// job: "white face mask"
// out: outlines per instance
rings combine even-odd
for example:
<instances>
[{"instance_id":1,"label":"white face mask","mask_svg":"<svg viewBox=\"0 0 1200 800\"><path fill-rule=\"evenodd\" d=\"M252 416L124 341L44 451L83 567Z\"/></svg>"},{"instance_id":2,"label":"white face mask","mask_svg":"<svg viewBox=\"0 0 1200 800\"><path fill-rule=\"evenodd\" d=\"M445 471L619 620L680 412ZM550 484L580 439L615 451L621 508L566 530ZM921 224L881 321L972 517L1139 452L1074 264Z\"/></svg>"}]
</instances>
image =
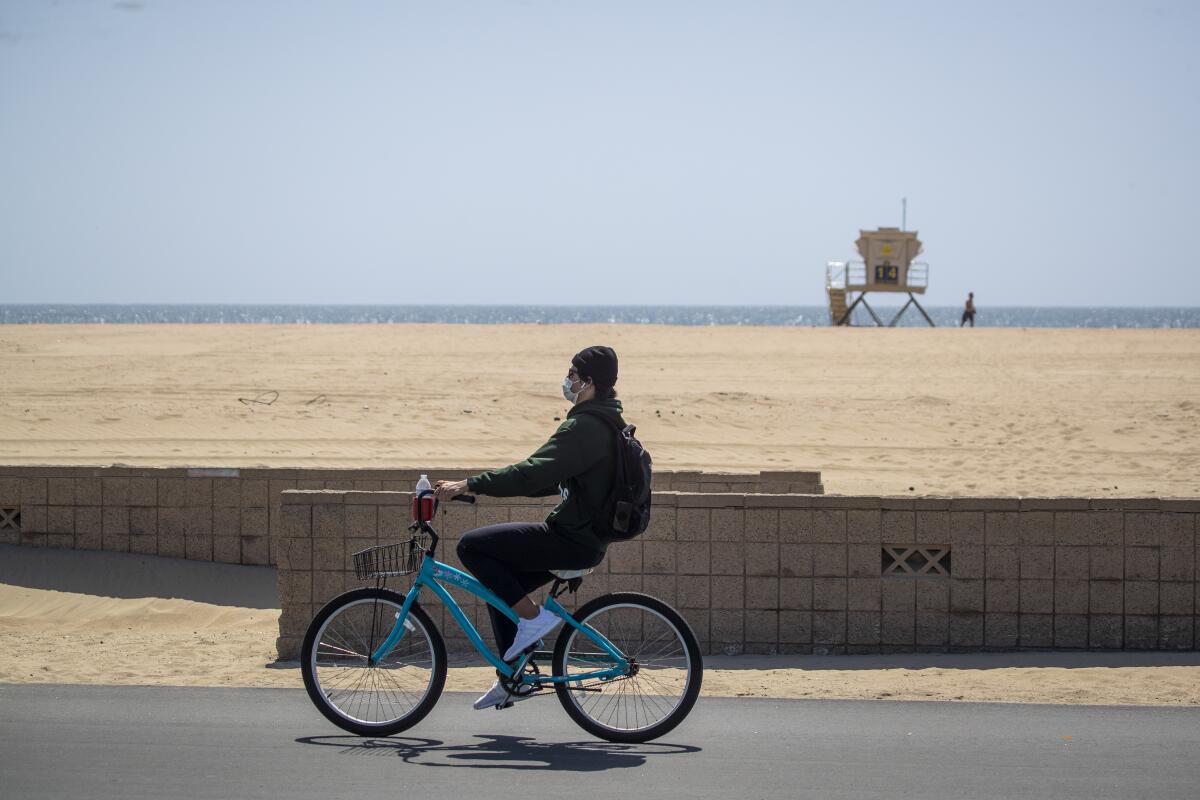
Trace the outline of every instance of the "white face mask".
<instances>
[{"instance_id":1,"label":"white face mask","mask_svg":"<svg viewBox=\"0 0 1200 800\"><path fill-rule=\"evenodd\" d=\"M569 376L564 378L562 386L563 395L567 400L573 404L577 402L579 394L583 390L583 385L578 393L572 390L574 383Z\"/></svg>"}]
</instances>

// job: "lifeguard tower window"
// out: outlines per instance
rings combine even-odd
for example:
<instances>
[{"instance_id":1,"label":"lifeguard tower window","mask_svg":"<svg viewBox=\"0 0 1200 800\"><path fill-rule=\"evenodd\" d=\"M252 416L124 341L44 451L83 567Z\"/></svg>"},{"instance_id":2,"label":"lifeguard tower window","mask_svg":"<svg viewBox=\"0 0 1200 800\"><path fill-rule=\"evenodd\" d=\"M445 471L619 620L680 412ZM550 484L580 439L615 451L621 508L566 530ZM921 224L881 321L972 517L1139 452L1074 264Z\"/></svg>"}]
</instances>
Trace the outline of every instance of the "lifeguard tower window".
<instances>
[{"instance_id":1,"label":"lifeguard tower window","mask_svg":"<svg viewBox=\"0 0 1200 800\"><path fill-rule=\"evenodd\" d=\"M885 325L867 300L867 293L904 293L909 298L887 325L895 326L909 307L914 307L931 327L933 322L917 300L917 295L925 293L928 286L929 265L915 260L923 248L916 231L905 231L895 228L882 227L873 231L860 230L860 238L854 243L863 260L827 262L826 283L832 325L853 325L853 312L860 306L877 326Z\"/></svg>"}]
</instances>

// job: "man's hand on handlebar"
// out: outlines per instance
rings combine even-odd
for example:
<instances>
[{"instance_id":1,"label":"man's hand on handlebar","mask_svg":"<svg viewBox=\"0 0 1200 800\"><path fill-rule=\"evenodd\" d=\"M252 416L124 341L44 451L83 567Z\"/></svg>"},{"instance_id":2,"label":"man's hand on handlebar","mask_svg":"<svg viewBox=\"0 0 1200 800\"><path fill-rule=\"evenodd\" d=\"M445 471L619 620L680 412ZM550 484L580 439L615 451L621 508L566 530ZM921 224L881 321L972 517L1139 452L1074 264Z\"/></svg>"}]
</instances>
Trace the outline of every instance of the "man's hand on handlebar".
<instances>
[{"instance_id":1,"label":"man's hand on handlebar","mask_svg":"<svg viewBox=\"0 0 1200 800\"><path fill-rule=\"evenodd\" d=\"M435 495L439 502L448 502L457 496L468 492L467 484L467 480L455 481L451 481L439 480L434 487Z\"/></svg>"}]
</instances>

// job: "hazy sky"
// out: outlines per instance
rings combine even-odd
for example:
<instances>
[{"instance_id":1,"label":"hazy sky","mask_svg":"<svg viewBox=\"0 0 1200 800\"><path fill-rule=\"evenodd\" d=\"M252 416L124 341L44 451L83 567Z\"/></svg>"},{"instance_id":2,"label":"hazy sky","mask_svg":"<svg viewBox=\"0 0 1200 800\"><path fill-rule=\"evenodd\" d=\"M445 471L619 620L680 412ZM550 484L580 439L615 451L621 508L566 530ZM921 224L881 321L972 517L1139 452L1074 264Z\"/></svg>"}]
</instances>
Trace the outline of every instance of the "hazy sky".
<instances>
[{"instance_id":1,"label":"hazy sky","mask_svg":"<svg viewBox=\"0 0 1200 800\"><path fill-rule=\"evenodd\" d=\"M824 263L851 257L858 229L900 224L900 197L909 197L908 227L919 230L931 268L931 304L956 304L972 288L980 305L1199 305L1200 269L1192 242L1200 211L1200 2L1185 2L630 2L34 2L0 0L0 302L561 303L823 303Z\"/></svg>"}]
</instances>

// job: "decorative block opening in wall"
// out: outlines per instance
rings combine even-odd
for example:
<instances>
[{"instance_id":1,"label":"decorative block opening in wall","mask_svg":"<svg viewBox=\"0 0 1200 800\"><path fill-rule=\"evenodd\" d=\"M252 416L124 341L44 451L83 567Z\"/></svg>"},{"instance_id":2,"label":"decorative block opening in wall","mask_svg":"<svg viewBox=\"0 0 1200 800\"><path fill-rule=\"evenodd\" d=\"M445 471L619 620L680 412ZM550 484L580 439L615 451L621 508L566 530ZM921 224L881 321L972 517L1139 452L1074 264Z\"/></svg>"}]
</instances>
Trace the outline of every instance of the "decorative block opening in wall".
<instances>
[{"instance_id":1,"label":"decorative block opening in wall","mask_svg":"<svg viewBox=\"0 0 1200 800\"><path fill-rule=\"evenodd\" d=\"M21 531L21 520L20 509L16 508L0 508L0 531L8 530Z\"/></svg>"},{"instance_id":2,"label":"decorative block opening in wall","mask_svg":"<svg viewBox=\"0 0 1200 800\"><path fill-rule=\"evenodd\" d=\"M951 572L951 555L949 546L929 546L883 545L881 556L881 575L949 576Z\"/></svg>"}]
</instances>

